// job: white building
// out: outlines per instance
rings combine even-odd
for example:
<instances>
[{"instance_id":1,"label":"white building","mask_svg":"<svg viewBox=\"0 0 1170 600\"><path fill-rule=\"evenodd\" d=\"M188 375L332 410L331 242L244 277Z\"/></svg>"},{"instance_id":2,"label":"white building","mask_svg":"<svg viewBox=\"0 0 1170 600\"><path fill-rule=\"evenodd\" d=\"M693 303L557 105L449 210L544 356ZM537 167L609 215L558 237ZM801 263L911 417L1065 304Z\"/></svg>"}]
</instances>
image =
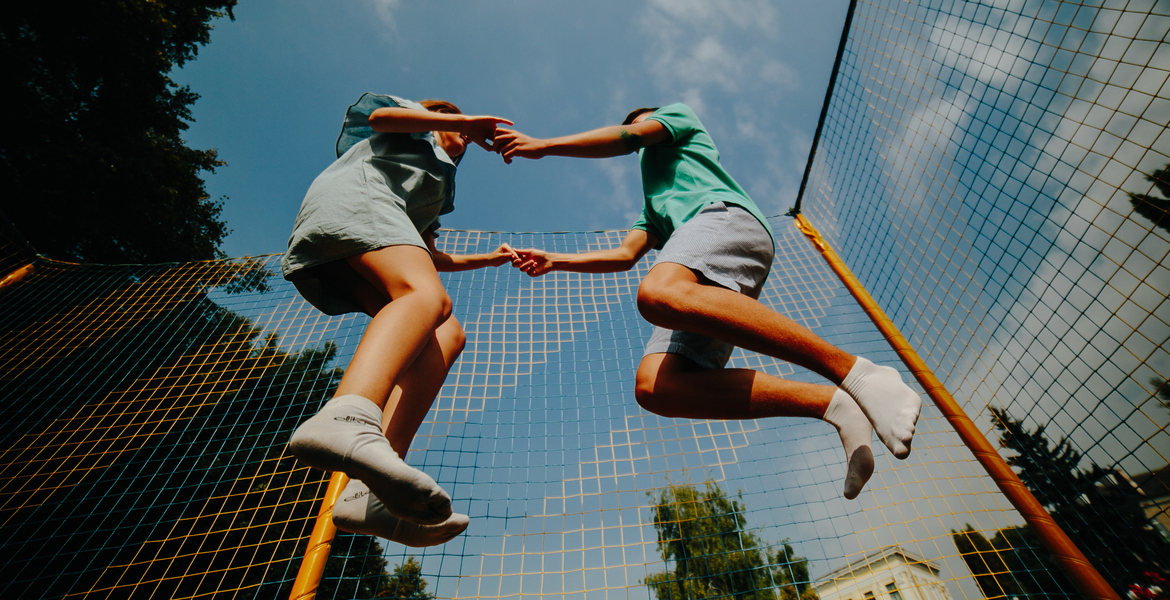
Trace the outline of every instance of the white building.
<instances>
[{"instance_id":1,"label":"white building","mask_svg":"<svg viewBox=\"0 0 1170 600\"><path fill-rule=\"evenodd\" d=\"M828 574L816 584L816 590L821 600L951 600L943 584L939 579L940 570L936 564L905 551L898 546L889 546L872 552L853 562Z\"/></svg>"}]
</instances>

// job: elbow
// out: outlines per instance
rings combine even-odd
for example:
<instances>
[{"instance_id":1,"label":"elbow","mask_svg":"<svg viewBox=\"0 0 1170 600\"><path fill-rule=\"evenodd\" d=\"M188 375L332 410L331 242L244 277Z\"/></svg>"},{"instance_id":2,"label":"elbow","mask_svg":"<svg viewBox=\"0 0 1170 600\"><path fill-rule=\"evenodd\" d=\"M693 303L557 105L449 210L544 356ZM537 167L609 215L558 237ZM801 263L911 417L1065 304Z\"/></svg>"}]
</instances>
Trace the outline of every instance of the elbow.
<instances>
[{"instance_id":1,"label":"elbow","mask_svg":"<svg viewBox=\"0 0 1170 600\"><path fill-rule=\"evenodd\" d=\"M625 271L631 270L640 261L641 257L639 253L631 251L627 251L622 253L617 262L617 264L620 268L620 270Z\"/></svg>"}]
</instances>

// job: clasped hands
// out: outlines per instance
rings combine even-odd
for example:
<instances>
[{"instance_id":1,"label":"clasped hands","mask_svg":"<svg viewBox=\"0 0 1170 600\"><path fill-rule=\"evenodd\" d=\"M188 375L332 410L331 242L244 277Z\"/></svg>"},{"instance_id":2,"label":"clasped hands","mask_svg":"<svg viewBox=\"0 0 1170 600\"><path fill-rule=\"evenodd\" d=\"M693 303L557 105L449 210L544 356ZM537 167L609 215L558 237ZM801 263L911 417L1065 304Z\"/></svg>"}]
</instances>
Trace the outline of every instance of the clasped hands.
<instances>
[{"instance_id":1,"label":"clasped hands","mask_svg":"<svg viewBox=\"0 0 1170 600\"><path fill-rule=\"evenodd\" d=\"M494 266L499 266L510 262L512 266L524 272L533 278L547 273L553 269L554 264L550 254L542 250L536 249L515 249L507 244L502 244L489 255L489 265Z\"/></svg>"},{"instance_id":2,"label":"clasped hands","mask_svg":"<svg viewBox=\"0 0 1170 600\"><path fill-rule=\"evenodd\" d=\"M515 157L538 159L544 156L544 140L531 137L518 131L502 128L500 124L513 125L512 121L492 116L466 116L460 128L461 134L487 151L500 154L506 163L510 164Z\"/></svg>"}]
</instances>

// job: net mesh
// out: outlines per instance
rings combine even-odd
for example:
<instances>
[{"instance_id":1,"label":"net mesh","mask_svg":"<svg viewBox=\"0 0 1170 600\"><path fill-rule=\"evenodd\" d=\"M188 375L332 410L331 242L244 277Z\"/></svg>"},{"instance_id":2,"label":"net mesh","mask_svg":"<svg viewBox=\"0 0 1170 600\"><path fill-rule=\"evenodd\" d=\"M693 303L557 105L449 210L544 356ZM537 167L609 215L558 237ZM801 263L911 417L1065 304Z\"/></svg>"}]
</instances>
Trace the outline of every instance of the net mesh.
<instances>
[{"instance_id":1,"label":"net mesh","mask_svg":"<svg viewBox=\"0 0 1170 600\"><path fill-rule=\"evenodd\" d=\"M1167 274L1170 123L1170 2L893 2L857 3L801 203L806 213L971 416L1115 589L1157 597L1158 578L1166 575L1170 439ZM910 461L897 461L877 446L877 472L858 501L840 498L844 461L834 429L812 420L713 421L668 419L645 412L633 401L633 374L651 327L638 316L633 296L654 255L629 272L603 275L556 273L533 280L507 267L442 275L469 340L406 460L436 478L472 522L467 532L445 545L419 550L339 532L317 597L563 598L938 599L1077 595L943 418L927 404ZM0 405L0 499L5 597L287 598L324 492L327 475L298 465L283 448L292 429L328 399L368 320L363 316L326 317L313 309L278 274L278 256L168 265L73 265L39 258L7 229L0 250L0 275L12 274L0 295ZM789 217L772 217L778 254L761 300L848 351L903 370L894 353ZM487 252L501 243L569 253L615 247L624 232L521 234L449 231L438 242L447 253ZM729 365L815 383L821 378L788 363L737 349Z\"/></svg>"}]
</instances>

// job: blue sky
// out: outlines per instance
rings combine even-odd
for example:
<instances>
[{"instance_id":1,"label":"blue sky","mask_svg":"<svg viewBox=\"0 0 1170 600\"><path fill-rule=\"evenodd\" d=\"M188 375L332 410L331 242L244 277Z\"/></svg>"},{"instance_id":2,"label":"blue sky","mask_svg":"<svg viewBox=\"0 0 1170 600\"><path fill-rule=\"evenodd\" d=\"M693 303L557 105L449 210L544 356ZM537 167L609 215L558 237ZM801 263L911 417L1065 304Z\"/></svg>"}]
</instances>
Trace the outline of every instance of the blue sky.
<instances>
[{"instance_id":1,"label":"blue sky","mask_svg":"<svg viewBox=\"0 0 1170 600\"><path fill-rule=\"evenodd\" d=\"M202 96L193 107L195 121L184 137L193 148L216 148L228 165L204 177L213 198L225 197L223 215L232 231L222 248L230 257L281 252L307 185L334 159L333 146L345 108L365 91L415 98L440 97L456 102L466 113L498 115L515 121L518 129L537 136L561 135L616 123L633 107L684 101L697 111L718 144L726 166L769 216L787 211L795 199L835 55L847 3L689 0L558 2L533 1L416 3L382 0L325 3L296 0L245 0L235 10L236 20L216 20L210 43L174 79ZM501 231L536 231L625 229L640 209L640 185L634 156L595 161L554 158L508 164L474 147L460 167L457 211L443 220L446 228Z\"/></svg>"},{"instance_id":2,"label":"blue sky","mask_svg":"<svg viewBox=\"0 0 1170 600\"><path fill-rule=\"evenodd\" d=\"M891 217L892 228L856 226L887 245L880 249L861 237L859 254L884 257L869 269L877 289L913 289L922 311L897 299L915 343L941 360L941 373L990 437L984 407L1023 399L1014 408L1074 441L1091 459L1107 466L1123 456L1132 474L1165 464L1164 412L1142 385L1165 372L1166 295L1143 281L1164 281L1167 242L1156 228L1131 218L1126 191L1142 191L1142 174L1166 163L1166 136L1116 149L1107 143L1165 129L1165 75L1148 56L1137 84L1108 57L1092 58L1097 80L1063 69L1035 39L1000 40L1007 29L1045 39L1050 3L1003 2L1009 19L932 14L915 20L916 51L929 58L908 74L856 59L902 90L931 90L951 75L989 93L986 98L963 92L906 101L894 115L850 112L834 144L875 148L864 170L847 161L818 191L830 202L847 199ZM212 196L227 195L224 215L234 232L223 247L230 256L281 252L305 188L328 163L344 109L364 91L451 99L469 112L515 119L518 128L536 136L560 135L615 123L631 108L685 101L693 107L711 131L727 167L769 216L782 213L794 203L840 35L846 3L739 1L412 3L372 0L330 4L247 0L236 11L237 21L220 21L209 46L176 78L202 95L188 139L195 148L217 147L229 165L207 180ZM443 223L457 229L516 231L624 229L641 206L635 158L592 161L555 158L506 164L474 148L460 168L458 210ZM829 522L855 532L860 547L878 547L892 540L923 540L924 555L950 557L953 577L964 571L945 538L968 519L984 532L1020 522L999 495L979 489L987 480L960 473L969 457L942 426L916 447L915 459L896 468L884 465L857 507L828 501L832 515L808 518L812 529ZM1009 282L1010 261L978 249L1015 229L966 230L964 218L942 227L945 206L935 206L934 168L939 152L971 167L1002 160L1002 180L1018 166L1059 186L1055 208L1034 209L1040 219L1066 233L1057 243L1027 242L1040 264L1010 294L985 302L980 291ZM1025 153L1006 138L989 153L987 144L1002 130L978 128L1002 89L1029 77L1042 79L1051 68L1079 96L1053 101L1024 98L1049 114ZM937 262L961 233L963 250L993 266L948 276L964 282L964 296L927 278L931 269L966 264ZM1132 102L1145 94L1142 128L1121 133L1109 95L1098 97L1107 79ZM1118 42L1128 43L1145 21L1107 11L1088 19ZM891 251L891 231L927 222L938 252L924 251L919 239ZM573 367L594 367L566 343L563 363L546 368L549 381L578 383ZM607 370L582 387L628 385L633 371ZM902 17L870 7L861 21L877 31ZM1091 334L1120 331L1129 341L1074 335L1092 314ZM1003 200L1018 210L1028 206L1009 184ZM486 446L481 450L502 463L515 449ZM845 550L828 549L814 568L818 573ZM1070 34L1067 51L1100 51ZM1111 254L1080 242L1112 238ZM874 95L874 82L859 76L852 87ZM458 488L460 502L481 502L485 496ZM637 414L626 392L612 406ZM987 318L970 326L970 299ZM540 494L509 490L506 498L537 500ZM1031 130L1008 122L1002 132L1023 136ZM488 270L474 277L519 277L514 272ZM478 544L487 529L461 537L461 543ZM839 330L860 329L854 321L831 322ZM818 461L803 447L797 461ZM524 280L521 290L552 284ZM530 436L500 436L506 443Z\"/></svg>"}]
</instances>

